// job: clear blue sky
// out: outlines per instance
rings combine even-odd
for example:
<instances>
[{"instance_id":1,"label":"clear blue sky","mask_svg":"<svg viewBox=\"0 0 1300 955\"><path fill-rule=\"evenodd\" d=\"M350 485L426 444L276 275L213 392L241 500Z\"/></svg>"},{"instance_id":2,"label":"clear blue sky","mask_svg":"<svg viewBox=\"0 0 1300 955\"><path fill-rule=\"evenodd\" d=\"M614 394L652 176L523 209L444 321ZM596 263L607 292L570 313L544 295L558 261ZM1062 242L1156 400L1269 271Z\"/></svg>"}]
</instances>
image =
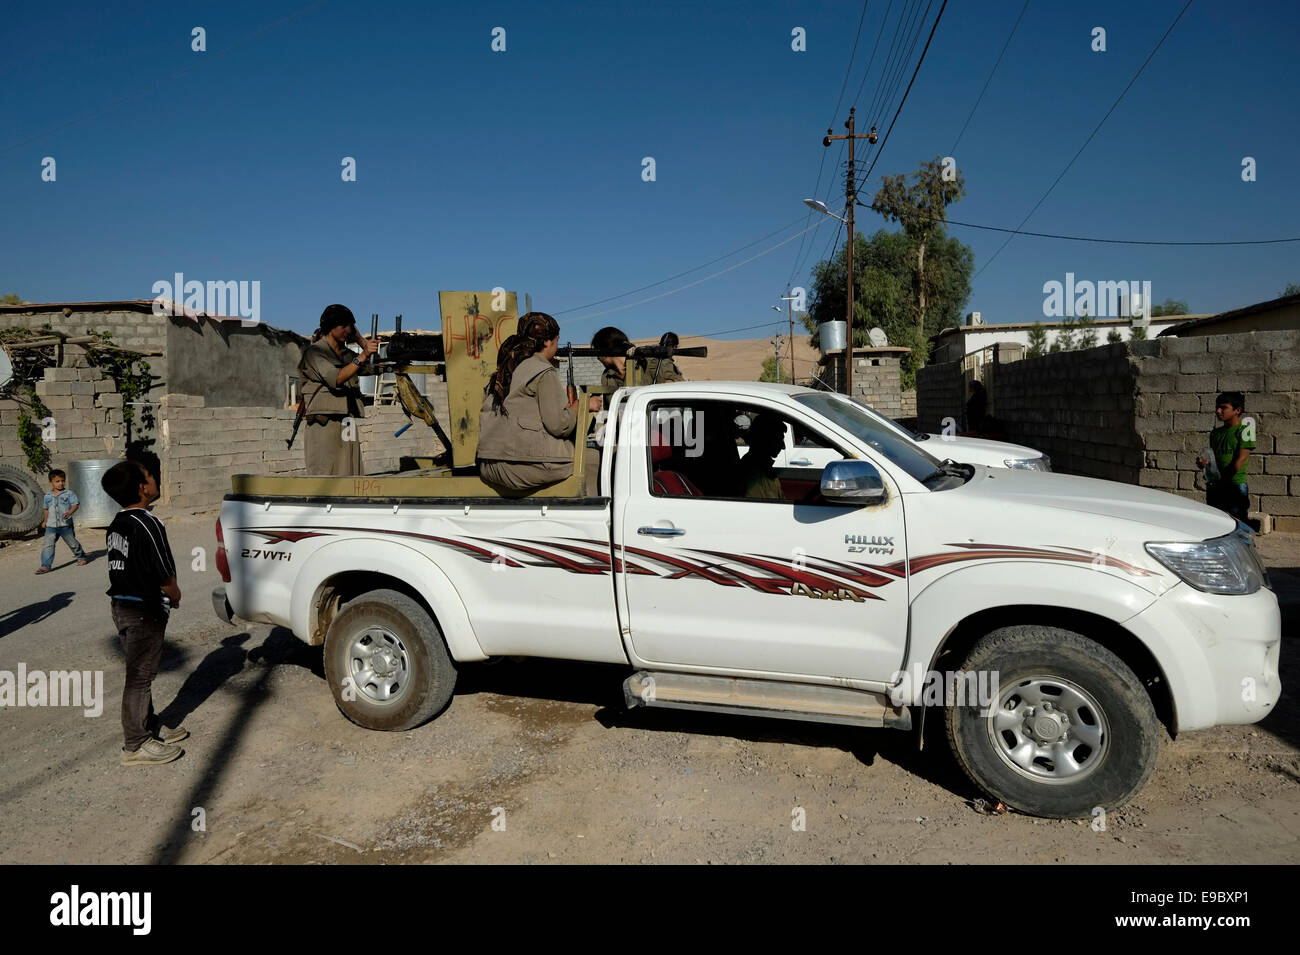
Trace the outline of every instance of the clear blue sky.
<instances>
[{"instance_id":1,"label":"clear blue sky","mask_svg":"<svg viewBox=\"0 0 1300 955\"><path fill-rule=\"evenodd\" d=\"M764 250L825 217L803 214L827 152L819 193L836 210L838 148L820 145L830 119L840 132L889 3L870 0L842 107L832 117L863 8L859 2L356 4L325 0L318 3L9 3L0 76L0 204L4 217L0 288L35 302L151 298L153 283L178 271L198 280L260 280L263 321L301 331L313 328L323 306L339 300L360 316L404 314L408 326L437 327L437 290L508 287L560 318L563 338L585 339L603 323L619 324L634 336L746 329L723 337L759 337L776 329L776 301L789 279L803 285L834 239L834 220L756 260L680 293L606 315L592 314L684 285ZM1101 131L1025 229L1045 232L1141 239L1250 239L1300 235L1296 181L1299 6L1290 0L1242 4L1196 0ZM970 192L949 214L963 221L1014 228L1091 131L1183 5L1183 0L1067 4L1034 0L955 155ZM1042 283L1054 279L1151 280L1156 301L1173 296L1209 313L1274 297L1300 276L1300 244L1229 248L1160 248L1096 245L1017 237L975 281L969 306L993 323L1041 317ZM950 149L1021 7L1022 0L950 0L917 81L863 195L868 204L880 174L905 172ZM926 37L917 40L893 99L871 110L900 13L914 9L913 0L895 0L858 106L859 129L887 125ZM575 308L687 271L775 231L771 237L697 272L584 311ZM1005 237L953 226L982 268ZM341 157L356 157L358 182L341 182ZM1092 27L1107 28L1107 53L1090 51ZM207 53L191 52L191 27L207 29ZM1257 159L1258 181L1241 182L1241 157ZM791 51L792 28L807 29L807 53ZM40 181L44 156L57 159L57 182ZM506 28L506 52L491 52L492 27ZM657 182L641 181L644 156L655 157ZM869 233L882 222L861 208L858 225Z\"/></svg>"}]
</instances>

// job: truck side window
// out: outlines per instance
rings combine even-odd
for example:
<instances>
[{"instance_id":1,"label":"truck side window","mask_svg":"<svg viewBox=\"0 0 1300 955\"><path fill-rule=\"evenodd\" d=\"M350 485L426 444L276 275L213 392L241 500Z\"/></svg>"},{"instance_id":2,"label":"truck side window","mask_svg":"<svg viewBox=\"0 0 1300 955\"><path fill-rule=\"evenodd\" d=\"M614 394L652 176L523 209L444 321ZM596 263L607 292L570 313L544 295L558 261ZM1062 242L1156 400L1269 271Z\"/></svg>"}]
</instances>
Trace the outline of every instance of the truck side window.
<instances>
[{"instance_id":1,"label":"truck side window","mask_svg":"<svg viewBox=\"0 0 1300 955\"><path fill-rule=\"evenodd\" d=\"M723 401L702 401L689 406L655 402L648 410L646 442L651 491L654 496L763 501L777 503L801 502L814 503L818 495L821 473L826 461L840 459L846 455L811 430L774 411L762 407ZM809 449L818 459L814 466L796 469L777 467L790 425L800 441L801 453Z\"/></svg>"}]
</instances>

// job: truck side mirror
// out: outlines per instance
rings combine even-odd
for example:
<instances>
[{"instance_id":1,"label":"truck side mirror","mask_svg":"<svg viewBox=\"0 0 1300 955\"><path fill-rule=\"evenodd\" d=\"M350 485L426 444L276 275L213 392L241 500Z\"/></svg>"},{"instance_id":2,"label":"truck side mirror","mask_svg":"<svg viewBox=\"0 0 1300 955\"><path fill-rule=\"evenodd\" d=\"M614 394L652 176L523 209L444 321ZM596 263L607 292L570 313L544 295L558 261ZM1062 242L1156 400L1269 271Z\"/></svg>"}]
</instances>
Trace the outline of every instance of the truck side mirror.
<instances>
[{"instance_id":1,"label":"truck side mirror","mask_svg":"<svg viewBox=\"0 0 1300 955\"><path fill-rule=\"evenodd\" d=\"M871 462L860 460L841 460L828 463L823 470L820 485L821 495L828 500L865 505L877 504L884 501L886 494L880 473Z\"/></svg>"}]
</instances>

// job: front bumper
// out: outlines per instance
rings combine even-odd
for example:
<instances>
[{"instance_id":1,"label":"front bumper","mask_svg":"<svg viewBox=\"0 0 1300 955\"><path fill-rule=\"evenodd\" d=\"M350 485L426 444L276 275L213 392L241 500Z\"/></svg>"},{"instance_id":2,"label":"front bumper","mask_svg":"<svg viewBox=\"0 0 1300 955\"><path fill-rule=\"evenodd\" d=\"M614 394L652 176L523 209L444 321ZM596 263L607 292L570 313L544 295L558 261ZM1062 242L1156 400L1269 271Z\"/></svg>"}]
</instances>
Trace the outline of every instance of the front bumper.
<instances>
[{"instance_id":1,"label":"front bumper","mask_svg":"<svg viewBox=\"0 0 1300 955\"><path fill-rule=\"evenodd\" d=\"M216 615L227 624L232 624L234 620L233 610L226 595L225 586L219 585L213 589L211 596L213 608Z\"/></svg>"},{"instance_id":2,"label":"front bumper","mask_svg":"<svg viewBox=\"0 0 1300 955\"><path fill-rule=\"evenodd\" d=\"M1151 649L1164 673L1174 702L1175 733L1221 725L1255 723L1269 715L1280 696L1279 660L1281 643L1281 616L1275 593L1264 588L1251 595L1212 595L1180 582L1124 625Z\"/></svg>"}]
</instances>

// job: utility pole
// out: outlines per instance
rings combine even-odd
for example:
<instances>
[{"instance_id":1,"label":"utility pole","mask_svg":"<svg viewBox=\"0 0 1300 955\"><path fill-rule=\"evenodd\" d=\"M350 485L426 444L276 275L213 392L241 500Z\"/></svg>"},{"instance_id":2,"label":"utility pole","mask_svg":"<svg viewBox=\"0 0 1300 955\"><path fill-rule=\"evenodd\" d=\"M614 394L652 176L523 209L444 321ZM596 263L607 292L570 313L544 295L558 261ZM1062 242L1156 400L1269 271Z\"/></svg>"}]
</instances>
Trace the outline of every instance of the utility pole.
<instances>
[{"instance_id":1,"label":"utility pole","mask_svg":"<svg viewBox=\"0 0 1300 955\"><path fill-rule=\"evenodd\" d=\"M778 334L773 336L771 343L773 345L775 358L775 367L777 378L777 383L781 383L781 375L780 358L781 342Z\"/></svg>"},{"instance_id":2,"label":"utility pole","mask_svg":"<svg viewBox=\"0 0 1300 955\"><path fill-rule=\"evenodd\" d=\"M854 209L856 202L855 163L855 141L860 138L866 139L873 145L878 138L874 124L868 134L855 134L855 107L851 107L849 119L845 123L848 134L834 135L829 127L822 144L828 148L834 140L848 139L849 155L846 182L848 240L847 255L847 312L846 316L847 336L845 362L845 393L852 397L852 374L854 341L853 332L854 294L853 265L854 230Z\"/></svg>"},{"instance_id":3,"label":"utility pole","mask_svg":"<svg viewBox=\"0 0 1300 955\"><path fill-rule=\"evenodd\" d=\"M779 298L787 304L787 315L789 327L789 337L788 341L789 347L790 371L790 384L797 384L794 365L793 323L792 312L792 303L795 298L789 295L790 288L788 286L785 295ZM779 312L779 308L775 306L772 307Z\"/></svg>"}]
</instances>

